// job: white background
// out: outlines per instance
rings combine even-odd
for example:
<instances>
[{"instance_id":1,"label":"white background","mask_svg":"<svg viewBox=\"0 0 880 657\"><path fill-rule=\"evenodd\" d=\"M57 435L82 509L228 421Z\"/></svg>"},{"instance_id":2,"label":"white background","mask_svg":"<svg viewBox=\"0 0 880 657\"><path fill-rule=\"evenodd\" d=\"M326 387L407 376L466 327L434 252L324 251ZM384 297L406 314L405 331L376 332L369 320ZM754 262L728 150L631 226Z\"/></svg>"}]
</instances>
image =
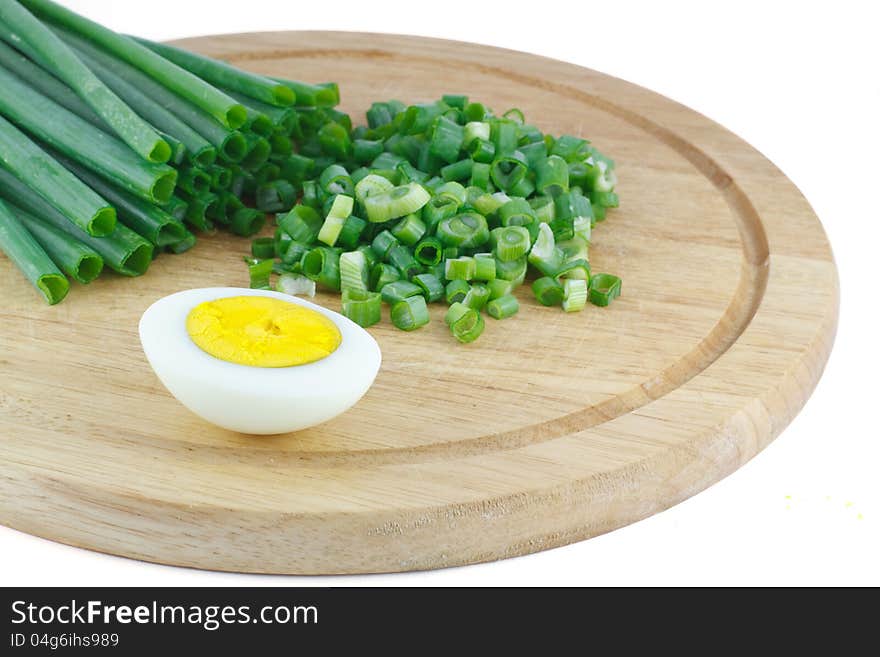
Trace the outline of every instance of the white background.
<instances>
[{"instance_id":1,"label":"white background","mask_svg":"<svg viewBox=\"0 0 880 657\"><path fill-rule=\"evenodd\" d=\"M66 547L0 527L0 583L7 585L650 585L767 585L880 584L880 434L877 423L880 330L878 326L880 223L880 128L880 21L867 2L630 2L626 1L444 2L300 2L257 0L235 2L64 0L66 5L116 29L158 39L238 31L325 29L406 33L471 41L534 52L590 67L658 91L709 116L757 147L789 176L811 202L829 234L840 271L842 295L841 316L836 345L823 379L805 409L768 449L732 476L667 512L593 540L513 560L435 572L359 577L309 578L229 575L157 566Z\"/></svg>"}]
</instances>

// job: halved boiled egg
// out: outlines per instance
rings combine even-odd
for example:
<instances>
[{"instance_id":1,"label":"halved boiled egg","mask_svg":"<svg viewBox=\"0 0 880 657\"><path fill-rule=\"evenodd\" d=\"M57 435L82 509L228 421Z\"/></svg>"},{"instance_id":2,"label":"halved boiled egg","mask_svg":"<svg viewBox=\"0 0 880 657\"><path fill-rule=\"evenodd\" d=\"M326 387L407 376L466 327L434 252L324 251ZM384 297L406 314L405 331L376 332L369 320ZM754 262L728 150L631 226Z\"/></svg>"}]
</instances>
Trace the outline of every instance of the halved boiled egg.
<instances>
[{"instance_id":1,"label":"halved boiled egg","mask_svg":"<svg viewBox=\"0 0 880 657\"><path fill-rule=\"evenodd\" d=\"M276 434L294 431L325 422L353 406L372 385L382 361L378 344L367 331L341 315L304 300L276 292L238 288L206 288L183 291L160 299L144 312L138 329L146 358L163 384L183 405L207 421L234 431L252 434Z\"/></svg>"}]
</instances>

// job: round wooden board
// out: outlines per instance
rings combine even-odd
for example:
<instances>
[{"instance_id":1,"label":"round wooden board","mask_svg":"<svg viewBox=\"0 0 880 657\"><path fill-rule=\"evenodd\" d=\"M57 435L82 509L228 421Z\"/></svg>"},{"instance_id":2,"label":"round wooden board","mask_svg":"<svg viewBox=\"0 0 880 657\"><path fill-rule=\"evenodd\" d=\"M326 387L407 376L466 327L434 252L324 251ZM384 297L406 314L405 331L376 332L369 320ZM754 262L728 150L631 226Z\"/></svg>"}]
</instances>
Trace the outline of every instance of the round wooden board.
<instances>
[{"instance_id":1,"label":"round wooden board","mask_svg":"<svg viewBox=\"0 0 880 657\"><path fill-rule=\"evenodd\" d=\"M430 326L409 335L384 322L370 329L383 350L384 362L376 383L355 409L320 427L287 436L254 438L219 430L190 414L166 392L145 362L136 332L140 314L159 297L185 288L248 284L240 258L249 243L226 235L207 237L183 257L162 256L140 280L106 276L55 307L45 307L4 258L0 265L0 522L63 543L156 562L220 570L274 573L351 573L438 568L520 555L589 538L659 512L718 481L755 455L786 426L813 390L828 357L837 323L838 287L835 265L821 225L795 186L758 152L710 120L650 91L586 69L530 55L457 42L369 34L293 32L188 39L182 45L262 73L341 84L344 108L358 120L373 100L429 101L449 92L468 94L496 109L519 107L545 131L586 136L618 162L622 206L594 231L592 269L622 275L624 295L606 310L591 306L577 315L538 306L524 286L519 316L503 323L489 319L481 340L465 347L452 341L436 306ZM338 297L324 294L317 301L338 310Z\"/></svg>"}]
</instances>

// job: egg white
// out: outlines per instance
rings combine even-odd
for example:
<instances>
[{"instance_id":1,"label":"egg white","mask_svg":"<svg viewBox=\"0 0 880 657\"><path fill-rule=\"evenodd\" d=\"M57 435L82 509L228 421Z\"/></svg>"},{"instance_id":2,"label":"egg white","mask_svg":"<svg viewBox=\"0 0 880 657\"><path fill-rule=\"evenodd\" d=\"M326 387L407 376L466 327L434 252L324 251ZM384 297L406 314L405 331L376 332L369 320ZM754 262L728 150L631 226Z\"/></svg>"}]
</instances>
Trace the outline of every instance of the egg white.
<instances>
[{"instance_id":1,"label":"egg white","mask_svg":"<svg viewBox=\"0 0 880 657\"><path fill-rule=\"evenodd\" d=\"M242 288L204 288L183 291L164 297L153 304L144 312L139 325L139 334L146 357L160 380L174 397L195 414L216 425L236 432L265 435L292 432L322 423L349 409L364 395L375 379L381 363L381 354L378 344L368 332L344 316L302 299L277 292ZM341 333L341 344L329 357L311 363L283 368L264 368L231 363L211 356L196 345L186 330L186 320L192 309L204 302L235 296L264 296L303 306L323 314L333 322Z\"/></svg>"}]
</instances>

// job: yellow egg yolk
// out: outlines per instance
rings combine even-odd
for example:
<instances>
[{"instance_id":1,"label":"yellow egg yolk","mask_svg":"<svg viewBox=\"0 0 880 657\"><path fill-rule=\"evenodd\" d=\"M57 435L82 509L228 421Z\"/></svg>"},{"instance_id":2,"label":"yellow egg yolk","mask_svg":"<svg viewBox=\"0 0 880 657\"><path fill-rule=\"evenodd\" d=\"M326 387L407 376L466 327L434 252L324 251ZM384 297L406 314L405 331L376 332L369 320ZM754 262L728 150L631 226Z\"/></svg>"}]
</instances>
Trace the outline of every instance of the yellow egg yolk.
<instances>
[{"instance_id":1,"label":"yellow egg yolk","mask_svg":"<svg viewBox=\"0 0 880 657\"><path fill-rule=\"evenodd\" d=\"M255 296L237 296L203 302L191 311L186 322L186 329L195 344L210 355L228 362L256 367L275 368L295 366L315 362L328 356L336 350L342 341L340 331L330 319L320 313L296 304L269 297Z\"/></svg>"}]
</instances>

